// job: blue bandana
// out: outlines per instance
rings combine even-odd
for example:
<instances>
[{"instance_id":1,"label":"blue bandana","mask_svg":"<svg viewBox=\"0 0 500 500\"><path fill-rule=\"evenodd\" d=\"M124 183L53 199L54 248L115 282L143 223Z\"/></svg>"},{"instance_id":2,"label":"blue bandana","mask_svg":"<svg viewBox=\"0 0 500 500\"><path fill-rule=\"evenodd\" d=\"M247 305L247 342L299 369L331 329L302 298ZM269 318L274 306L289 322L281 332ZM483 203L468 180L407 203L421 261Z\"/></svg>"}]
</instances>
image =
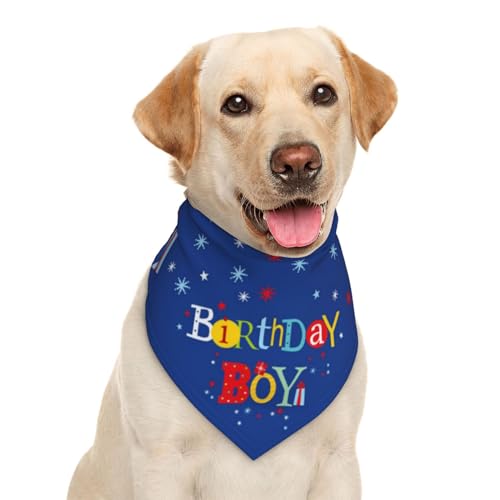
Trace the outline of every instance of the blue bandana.
<instances>
[{"instance_id":1,"label":"blue bandana","mask_svg":"<svg viewBox=\"0 0 500 500\"><path fill-rule=\"evenodd\" d=\"M205 417L249 456L255 459L313 420L335 399L348 377L355 359L358 343L349 279L336 233L337 217L336 212L328 239L315 251L305 258L289 258L267 255L246 245L226 232L185 201L179 209L177 227L155 259L150 272L146 305L146 323L150 343L161 364L182 392Z\"/></svg>"}]
</instances>

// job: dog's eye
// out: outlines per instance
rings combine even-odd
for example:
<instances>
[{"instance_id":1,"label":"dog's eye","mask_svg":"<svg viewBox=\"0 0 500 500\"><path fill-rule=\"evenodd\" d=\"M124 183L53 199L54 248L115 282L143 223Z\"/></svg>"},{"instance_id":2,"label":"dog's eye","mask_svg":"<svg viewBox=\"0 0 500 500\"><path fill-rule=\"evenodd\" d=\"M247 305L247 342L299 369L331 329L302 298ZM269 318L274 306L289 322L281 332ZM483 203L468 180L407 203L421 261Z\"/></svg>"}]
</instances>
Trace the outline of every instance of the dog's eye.
<instances>
[{"instance_id":1,"label":"dog's eye","mask_svg":"<svg viewBox=\"0 0 500 500\"><path fill-rule=\"evenodd\" d=\"M320 84L314 88L312 95L312 99L314 104L319 105L330 105L336 102L338 99L337 95L333 89L333 88L328 85L324 84Z\"/></svg>"},{"instance_id":2,"label":"dog's eye","mask_svg":"<svg viewBox=\"0 0 500 500\"><path fill-rule=\"evenodd\" d=\"M229 97L225 102L222 108L222 111L228 114L240 114L248 112L250 110L250 106L247 100L241 95L237 94Z\"/></svg>"}]
</instances>

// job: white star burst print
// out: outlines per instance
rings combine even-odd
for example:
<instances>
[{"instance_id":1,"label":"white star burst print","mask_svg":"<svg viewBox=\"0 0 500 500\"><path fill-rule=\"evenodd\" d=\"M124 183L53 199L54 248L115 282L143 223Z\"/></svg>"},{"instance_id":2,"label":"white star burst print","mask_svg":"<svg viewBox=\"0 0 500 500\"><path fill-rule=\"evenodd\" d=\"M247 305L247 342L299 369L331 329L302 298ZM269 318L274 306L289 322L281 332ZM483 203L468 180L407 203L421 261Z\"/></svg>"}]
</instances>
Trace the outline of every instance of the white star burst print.
<instances>
[{"instance_id":1,"label":"white star burst print","mask_svg":"<svg viewBox=\"0 0 500 500\"><path fill-rule=\"evenodd\" d=\"M313 294L313 297L315 300L319 298L320 296L320 292L319 290L315 290Z\"/></svg>"},{"instance_id":2,"label":"white star burst print","mask_svg":"<svg viewBox=\"0 0 500 500\"><path fill-rule=\"evenodd\" d=\"M204 250L209 243L208 240L205 235L200 233L195 240L195 241L194 245L197 250L203 249Z\"/></svg>"},{"instance_id":3,"label":"white star burst print","mask_svg":"<svg viewBox=\"0 0 500 500\"><path fill-rule=\"evenodd\" d=\"M235 283L239 282L243 282L244 278L248 276L248 275L245 271L247 270L241 266L235 267L237 266L233 266L233 270L230 274L230 280L231 280Z\"/></svg>"},{"instance_id":4,"label":"white star burst print","mask_svg":"<svg viewBox=\"0 0 500 500\"><path fill-rule=\"evenodd\" d=\"M169 263L167 268L169 272L173 272L176 268L176 263L173 261Z\"/></svg>"},{"instance_id":5,"label":"white star burst print","mask_svg":"<svg viewBox=\"0 0 500 500\"><path fill-rule=\"evenodd\" d=\"M339 293L337 289L335 289L332 293L332 299L333 301L337 301L338 297L339 297Z\"/></svg>"},{"instance_id":6,"label":"white star burst print","mask_svg":"<svg viewBox=\"0 0 500 500\"><path fill-rule=\"evenodd\" d=\"M182 328L182 326L179 322L176 326L177 330L181 330Z\"/></svg>"},{"instance_id":7,"label":"white star burst print","mask_svg":"<svg viewBox=\"0 0 500 500\"><path fill-rule=\"evenodd\" d=\"M330 257L336 260L338 255L338 250L334 243L332 244L329 251L330 255Z\"/></svg>"},{"instance_id":8,"label":"white star burst print","mask_svg":"<svg viewBox=\"0 0 500 500\"><path fill-rule=\"evenodd\" d=\"M235 238L234 239L234 245L238 248L243 248L244 246L243 244L239 239Z\"/></svg>"},{"instance_id":9,"label":"white star burst print","mask_svg":"<svg viewBox=\"0 0 500 500\"><path fill-rule=\"evenodd\" d=\"M248 301L250 298L250 296L248 292L244 291L240 292L239 292L238 296L238 300L242 302L248 302Z\"/></svg>"},{"instance_id":10,"label":"white star burst print","mask_svg":"<svg viewBox=\"0 0 500 500\"><path fill-rule=\"evenodd\" d=\"M189 283L191 282L184 277L182 278L178 277L177 280L174 285L174 290L178 295L183 294L185 295L190 288Z\"/></svg>"},{"instance_id":11,"label":"white star burst print","mask_svg":"<svg viewBox=\"0 0 500 500\"><path fill-rule=\"evenodd\" d=\"M305 259L298 259L300 260L295 260L292 264L292 269L299 274L301 272L306 270L306 265L307 267L308 263Z\"/></svg>"},{"instance_id":12,"label":"white star burst print","mask_svg":"<svg viewBox=\"0 0 500 500\"><path fill-rule=\"evenodd\" d=\"M203 270L201 274L200 272L200 277L202 281L208 281L209 272L208 274L207 272Z\"/></svg>"}]
</instances>

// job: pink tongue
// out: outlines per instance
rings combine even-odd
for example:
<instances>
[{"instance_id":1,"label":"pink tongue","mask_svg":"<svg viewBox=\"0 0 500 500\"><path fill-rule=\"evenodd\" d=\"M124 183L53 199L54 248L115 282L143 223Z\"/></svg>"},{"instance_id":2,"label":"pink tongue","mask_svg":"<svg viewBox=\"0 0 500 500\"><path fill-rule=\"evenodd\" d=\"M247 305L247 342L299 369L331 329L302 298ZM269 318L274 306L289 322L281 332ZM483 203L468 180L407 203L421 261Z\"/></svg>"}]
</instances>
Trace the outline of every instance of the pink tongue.
<instances>
[{"instance_id":1,"label":"pink tongue","mask_svg":"<svg viewBox=\"0 0 500 500\"><path fill-rule=\"evenodd\" d=\"M282 246L287 248L307 246L312 243L317 239L321 227L322 211L320 206L298 206L271 211L265 211L265 218L269 229L276 241Z\"/></svg>"}]
</instances>

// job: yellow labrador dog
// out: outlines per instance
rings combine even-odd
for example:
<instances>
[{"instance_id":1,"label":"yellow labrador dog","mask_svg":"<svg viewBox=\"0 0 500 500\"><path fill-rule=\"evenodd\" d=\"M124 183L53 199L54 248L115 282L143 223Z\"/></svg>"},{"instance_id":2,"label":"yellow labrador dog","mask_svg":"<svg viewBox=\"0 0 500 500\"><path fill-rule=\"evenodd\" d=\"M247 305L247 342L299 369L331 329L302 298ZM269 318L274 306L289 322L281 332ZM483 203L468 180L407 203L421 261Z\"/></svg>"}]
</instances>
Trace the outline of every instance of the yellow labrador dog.
<instances>
[{"instance_id":1,"label":"yellow labrador dog","mask_svg":"<svg viewBox=\"0 0 500 500\"><path fill-rule=\"evenodd\" d=\"M357 138L364 150L393 113L397 101L395 84L388 76L348 50L339 38L323 28L309 29L286 29L267 32L224 36L194 47L145 99L138 104L133 118L146 138L172 156L176 179L187 187L186 195L192 205L240 241L270 255L307 256L324 242L332 225L334 211L352 169ZM361 344L350 376L334 402L315 419L256 460L250 459L198 412L167 375L150 347L145 324L147 276L143 279L124 324L121 351L103 399L94 446L82 457L69 488L69 500L244 500L248 499L325 500L355 500L361 498L360 477L355 449L357 429L363 410L366 374L365 359ZM314 230L312 241L296 246L272 237L262 213L298 199L322 206L321 226Z\"/></svg>"}]
</instances>

